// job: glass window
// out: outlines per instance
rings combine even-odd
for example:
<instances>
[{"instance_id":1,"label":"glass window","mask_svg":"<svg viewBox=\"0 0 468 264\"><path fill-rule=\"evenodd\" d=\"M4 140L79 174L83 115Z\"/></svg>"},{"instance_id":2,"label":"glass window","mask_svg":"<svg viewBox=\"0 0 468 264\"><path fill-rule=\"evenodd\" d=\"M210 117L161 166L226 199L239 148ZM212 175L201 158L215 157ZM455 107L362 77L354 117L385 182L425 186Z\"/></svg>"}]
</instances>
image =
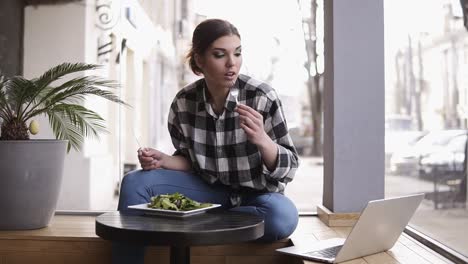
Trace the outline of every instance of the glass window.
<instances>
[{"instance_id":1,"label":"glass window","mask_svg":"<svg viewBox=\"0 0 468 264\"><path fill-rule=\"evenodd\" d=\"M26 6L24 14L24 34L23 67L24 75L28 78L38 77L47 70L63 62L99 64L103 66L98 70L83 72L79 75L95 75L121 82L121 66L124 61L119 51L125 44L125 38L121 32L119 23L121 14L121 6L117 4L109 4L99 0L95 4L88 1L67 3L67 1L61 1L56 4L42 4ZM105 125L109 133L101 133L99 139L88 137L84 141L80 151L71 150L66 156L65 160L62 187L57 207L58 210L101 210L115 208L115 198L118 188L119 177L125 169L129 169L131 164L124 164L121 143L124 129L121 129L122 114L118 105L89 95L86 100L79 103L96 112L105 120ZM31 138L54 138L48 119L42 115L38 120L41 128L40 133ZM124 98L125 86L114 91L120 98Z\"/></svg>"},{"instance_id":2,"label":"glass window","mask_svg":"<svg viewBox=\"0 0 468 264\"><path fill-rule=\"evenodd\" d=\"M118 81L122 87L114 91L132 107L125 107L95 99L86 100L83 104L101 115L105 120L109 133L101 135L99 139L86 138L80 151L71 151L66 158L62 188L57 210L116 210L120 185L123 174L139 168L136 152L139 146L150 146L171 154L174 150L167 129L167 119L170 103L179 89L198 78L187 67L184 58L190 46L192 32L196 25L204 19L214 17L227 19L237 26L242 36L244 64L241 72L271 84L277 91L282 101L291 136L301 157L301 165L293 182L288 185L286 194L293 199L300 211L315 211L315 206L322 201L322 106L310 103L321 99L323 80L323 1L270 1L266 0L233 2L226 0L161 0L141 1L101 1L61 2L51 5L27 6L25 12L25 26L24 74L29 77L38 76L47 69L61 62L84 62L104 65L99 71L85 73L94 74ZM53 138L47 119L41 120L42 131L35 138ZM266 7L270 10L259 16L258 11Z\"/></svg>"},{"instance_id":3,"label":"glass window","mask_svg":"<svg viewBox=\"0 0 468 264\"><path fill-rule=\"evenodd\" d=\"M453 139L449 142L447 147L448 149L449 150L456 153L460 153L464 154L466 145L467 136L465 135L461 136L458 136Z\"/></svg>"},{"instance_id":4,"label":"glass window","mask_svg":"<svg viewBox=\"0 0 468 264\"><path fill-rule=\"evenodd\" d=\"M467 30L463 25L460 1L419 1L392 0L384 1L385 13L386 120L394 120L386 125L385 151L386 155L386 188L385 192L387 197L423 192L426 197L411 221L413 227L466 256L468 255L468 238L463 235L468 229L467 223L468 219L466 188L466 157L468 88L466 52ZM414 135L413 140L409 140L409 135Z\"/></svg>"},{"instance_id":5,"label":"glass window","mask_svg":"<svg viewBox=\"0 0 468 264\"><path fill-rule=\"evenodd\" d=\"M289 132L300 155L301 163L294 180L286 187L286 195L292 199L301 212L310 212L316 210L316 205L321 204L322 198L323 170L322 145L322 111L320 107L312 105L310 101L319 100L317 91L322 91L323 79L323 6L322 1L291 1L287 0L275 1L262 0L250 1L237 1L234 6L230 0L193 0L193 10L196 18L220 18L229 20L238 28L242 39L242 47L244 63L241 72L270 83L280 96L288 123ZM268 12L263 12L260 18L257 10L264 10L268 5ZM311 12L311 3L317 3L316 7ZM312 55L312 47L316 48L317 55ZM307 48L311 50L307 55ZM228 4L230 9L225 9ZM189 71L184 75L190 75Z\"/></svg>"},{"instance_id":6,"label":"glass window","mask_svg":"<svg viewBox=\"0 0 468 264\"><path fill-rule=\"evenodd\" d=\"M197 78L189 70L183 59L189 47L192 30L203 19L215 17L228 19L238 27L242 36L244 63L242 72L269 83L276 89L283 103L291 136L301 156L301 165L294 181L287 186L286 194L293 199L300 211L315 211L316 204L321 204L323 176L322 145L322 106L314 102L320 102L323 86L323 0L276 1L260 0L255 1L239 0L234 6L230 0L163 0L141 1L88 1L31 6L26 7L24 26L24 75L31 78L62 62L84 62L104 65L99 71L91 73L119 81L122 86L115 92L133 107L129 108L95 99L87 100L83 104L102 115L110 133L101 135L100 139L86 138L81 151L71 151L66 158L61 194L57 210L115 210L117 201L120 181L126 172L139 168L135 150L140 146L150 146L168 153L173 151L166 125L170 102L179 89ZM427 196L411 223L415 228L468 256L468 238L462 235L467 228L468 212L466 208L467 170L466 139L468 119L467 30L464 26L459 1L392 0L385 1L386 135L386 197L422 192ZM44 129L35 138L53 138L50 130ZM49 127L46 118L39 120L43 129ZM264 10L267 5L268 11L259 16L258 10Z\"/></svg>"}]
</instances>

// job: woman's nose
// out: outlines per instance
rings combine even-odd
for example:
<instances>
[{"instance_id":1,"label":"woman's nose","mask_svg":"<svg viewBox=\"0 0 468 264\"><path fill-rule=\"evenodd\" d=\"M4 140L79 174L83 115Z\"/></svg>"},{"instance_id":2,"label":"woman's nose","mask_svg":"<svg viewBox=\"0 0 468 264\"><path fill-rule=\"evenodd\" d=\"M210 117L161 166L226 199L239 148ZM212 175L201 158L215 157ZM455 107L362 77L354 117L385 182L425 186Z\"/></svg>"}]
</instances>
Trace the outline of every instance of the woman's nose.
<instances>
[{"instance_id":1,"label":"woman's nose","mask_svg":"<svg viewBox=\"0 0 468 264\"><path fill-rule=\"evenodd\" d=\"M231 67L235 65L235 61L234 56L230 55L232 56L228 56L228 61L227 59L226 65L227 67Z\"/></svg>"}]
</instances>

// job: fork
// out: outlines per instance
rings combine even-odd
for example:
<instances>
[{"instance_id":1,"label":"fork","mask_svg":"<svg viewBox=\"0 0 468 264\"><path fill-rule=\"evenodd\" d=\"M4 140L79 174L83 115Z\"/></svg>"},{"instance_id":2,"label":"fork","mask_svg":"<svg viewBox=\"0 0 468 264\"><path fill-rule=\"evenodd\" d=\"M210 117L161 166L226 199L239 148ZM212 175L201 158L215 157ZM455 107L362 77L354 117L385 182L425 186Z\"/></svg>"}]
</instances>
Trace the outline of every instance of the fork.
<instances>
[{"instance_id":1,"label":"fork","mask_svg":"<svg viewBox=\"0 0 468 264\"><path fill-rule=\"evenodd\" d=\"M232 95L233 95L235 99L236 105L239 103L238 99L239 91L240 90L236 89L232 91Z\"/></svg>"},{"instance_id":2,"label":"fork","mask_svg":"<svg viewBox=\"0 0 468 264\"><path fill-rule=\"evenodd\" d=\"M139 149L142 149L142 147L139 141L134 128L133 126L132 129L133 135L139 147Z\"/></svg>"}]
</instances>

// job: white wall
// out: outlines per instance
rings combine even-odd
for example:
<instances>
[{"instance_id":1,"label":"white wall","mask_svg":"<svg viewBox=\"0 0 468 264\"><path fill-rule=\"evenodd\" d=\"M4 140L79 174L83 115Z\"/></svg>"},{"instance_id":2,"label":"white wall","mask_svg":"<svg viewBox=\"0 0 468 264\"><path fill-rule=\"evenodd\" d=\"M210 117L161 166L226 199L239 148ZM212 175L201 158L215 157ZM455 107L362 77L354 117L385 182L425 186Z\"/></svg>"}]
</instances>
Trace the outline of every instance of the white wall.
<instances>
[{"instance_id":1,"label":"white wall","mask_svg":"<svg viewBox=\"0 0 468 264\"><path fill-rule=\"evenodd\" d=\"M120 98L131 104L132 108L120 107L103 99L90 97L84 102L84 106L97 112L105 119L109 134L101 134L99 139L87 138L84 143L80 152L71 151L66 157L62 190L59 200L58 210L100 210L115 209L114 189L122 176L124 162L137 164L136 151L138 147L133 134L134 129L142 145L157 148L169 154L173 153L173 149L167 127L167 117L171 101L180 87L177 78L179 59L174 43L173 30L176 4L169 0L163 2L164 11L150 4L149 11L141 7L139 1L121 0L118 13L112 13L119 23L108 29L99 28L99 15L96 9L97 2L93 0L87 0L83 2L58 5L28 6L25 12L25 33L24 70L26 77L36 77L47 69L62 62L80 62L104 64L104 68L92 74L116 80L123 86L116 91ZM41 133L33 138L55 138L46 119L40 118ZM103 60L103 56L98 58L98 47L100 41L112 41L112 51ZM131 8L135 26L131 25L125 16L127 7ZM126 48L120 56L120 62L115 61L124 38L126 42ZM163 19L154 14L162 12L169 11ZM154 25L153 20L163 24L162 27ZM150 16L145 12L153 12Z\"/></svg>"},{"instance_id":2,"label":"white wall","mask_svg":"<svg viewBox=\"0 0 468 264\"><path fill-rule=\"evenodd\" d=\"M51 67L59 64L63 62L82 62L85 60L84 47L84 39L85 29L84 16L85 10L83 6L71 4L56 6L29 6L25 8L24 55L24 73L25 77L30 78L38 76ZM62 183L62 189L58 204L58 209L82 209L88 207L90 202L89 191L90 180L89 175L89 160L80 153L72 151L66 156L64 170L64 177ZM40 133L34 138L55 138L48 124L48 119L42 116L40 120Z\"/></svg>"},{"instance_id":3,"label":"white wall","mask_svg":"<svg viewBox=\"0 0 468 264\"><path fill-rule=\"evenodd\" d=\"M97 37L99 33L94 27L93 20L92 5L72 4L65 5L35 6L27 6L25 12L25 29L24 70L25 76L29 78L38 76L51 67L64 62L77 62L96 63ZM111 144L109 136L101 134L100 139L90 138L86 139L80 152L72 150L66 157L64 167L64 175L57 210L73 210L106 209L112 197L115 185L115 179L118 175L118 169L110 156L109 148ZM106 120L109 116L109 103L103 99L88 97L85 106L97 112ZM55 138L49 126L47 118L43 117L40 121L41 131L35 138ZM108 75L105 71L93 71L92 75Z\"/></svg>"},{"instance_id":4,"label":"white wall","mask_svg":"<svg viewBox=\"0 0 468 264\"><path fill-rule=\"evenodd\" d=\"M137 163L136 154L137 144L131 131L134 127L143 145L148 146L150 142L148 132L151 126L149 107L149 87L156 88L155 84L151 86L146 81L152 80L150 73L149 61L154 60L156 43L155 27L136 1L124 1L119 24L105 32L96 26L97 15L94 0L88 0L84 3L74 3L61 5L29 6L25 9L24 60L24 75L29 78L38 76L51 67L63 62L75 62L98 63L98 39L102 36L107 36L113 40L113 50L103 69L91 73L95 75L99 75L119 81L124 86L115 92L124 100L128 99L133 108L120 107L103 99L90 97L83 105L97 112L106 120L110 134L101 134L100 139L92 138L86 139L80 152L71 151L66 157L62 189L57 210L102 210L113 209L114 190L121 176L123 162ZM45 118L40 118L41 132L33 138L55 138ZM119 65L115 61L123 38L127 38L127 46L133 55L127 58L123 53ZM138 19L136 28L129 24L125 17L125 6L130 6ZM125 119L124 111L129 115ZM126 65L127 60L130 65Z\"/></svg>"}]
</instances>

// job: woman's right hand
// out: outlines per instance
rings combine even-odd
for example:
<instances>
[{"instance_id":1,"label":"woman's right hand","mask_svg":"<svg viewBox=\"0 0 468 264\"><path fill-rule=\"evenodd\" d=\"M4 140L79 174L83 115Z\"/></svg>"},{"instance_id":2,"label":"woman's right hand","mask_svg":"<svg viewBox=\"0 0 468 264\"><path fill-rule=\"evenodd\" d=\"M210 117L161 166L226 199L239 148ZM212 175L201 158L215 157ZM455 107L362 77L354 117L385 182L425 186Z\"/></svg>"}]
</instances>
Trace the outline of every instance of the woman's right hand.
<instances>
[{"instance_id":1,"label":"woman's right hand","mask_svg":"<svg viewBox=\"0 0 468 264\"><path fill-rule=\"evenodd\" d=\"M167 157L167 155L155 149L149 148L142 148L138 149L138 158L141 166L143 170L149 170L163 168L164 161Z\"/></svg>"}]
</instances>

